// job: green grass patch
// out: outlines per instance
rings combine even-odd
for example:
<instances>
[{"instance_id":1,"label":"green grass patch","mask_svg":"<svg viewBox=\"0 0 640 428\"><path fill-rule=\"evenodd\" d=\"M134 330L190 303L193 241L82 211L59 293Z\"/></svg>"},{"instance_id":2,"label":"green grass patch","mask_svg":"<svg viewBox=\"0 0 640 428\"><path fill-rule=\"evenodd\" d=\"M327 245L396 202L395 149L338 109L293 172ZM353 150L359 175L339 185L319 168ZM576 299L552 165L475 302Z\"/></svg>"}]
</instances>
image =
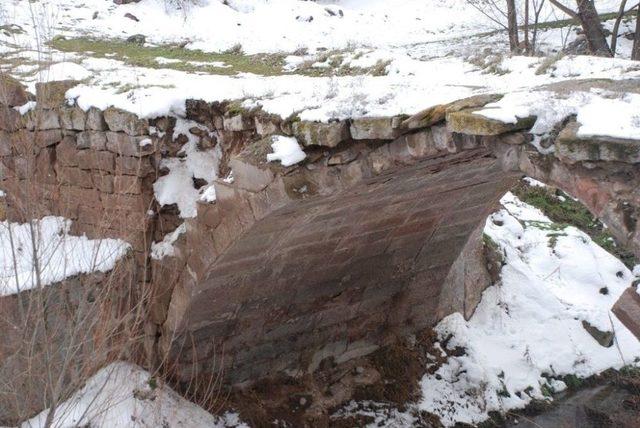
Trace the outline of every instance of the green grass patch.
<instances>
[{"instance_id":1,"label":"green grass patch","mask_svg":"<svg viewBox=\"0 0 640 428\"><path fill-rule=\"evenodd\" d=\"M128 65L157 69L171 69L186 72L222 75L235 75L239 73L249 73L266 76L298 74L316 77L333 76L351 76L367 74L378 76L386 75L386 71L389 61L379 61L371 67L365 68L343 65L346 51L329 51L304 64L297 70L288 72L283 70L286 54L282 53L270 54L256 54L248 55L243 52L241 45L237 45L227 51L219 53L188 49L174 45L163 45L153 46L117 39L98 39L87 37L79 37L71 38L59 36L52 39L47 45L58 51L76 53L99 58L107 58L121 61ZM159 63L155 60L159 57L177 61L175 62ZM317 62L327 62L328 67L312 67Z\"/></svg>"},{"instance_id":2,"label":"green grass patch","mask_svg":"<svg viewBox=\"0 0 640 428\"><path fill-rule=\"evenodd\" d=\"M520 200L539 209L556 224L552 224L541 222L526 222L533 223L538 228L560 232L567 226L573 226L588 234L592 239L596 243L607 251L619 258L627 267L632 268L636 263L633 253L617 245L613 237L599 220L592 215L586 207L563 192L546 187L529 186L525 183L521 183L512 191ZM554 234L555 238L553 245L557 242L558 234Z\"/></svg>"},{"instance_id":3,"label":"green grass patch","mask_svg":"<svg viewBox=\"0 0 640 428\"><path fill-rule=\"evenodd\" d=\"M200 72L223 75L233 75L239 73L251 73L261 75L270 76L283 74L284 54L267 54L245 55L239 48L222 53L211 53L198 50L192 50L170 45L156 46L149 46L113 39L96 39L85 37L72 38L56 37L48 43L51 47L59 51L66 52L82 53L94 57L114 59L133 66L161 69L172 69L187 72ZM159 57L174 60L179 60L180 62L161 64L155 60ZM216 64L206 64L206 63L223 63L227 67ZM190 62L196 62L204 64L194 64Z\"/></svg>"}]
</instances>

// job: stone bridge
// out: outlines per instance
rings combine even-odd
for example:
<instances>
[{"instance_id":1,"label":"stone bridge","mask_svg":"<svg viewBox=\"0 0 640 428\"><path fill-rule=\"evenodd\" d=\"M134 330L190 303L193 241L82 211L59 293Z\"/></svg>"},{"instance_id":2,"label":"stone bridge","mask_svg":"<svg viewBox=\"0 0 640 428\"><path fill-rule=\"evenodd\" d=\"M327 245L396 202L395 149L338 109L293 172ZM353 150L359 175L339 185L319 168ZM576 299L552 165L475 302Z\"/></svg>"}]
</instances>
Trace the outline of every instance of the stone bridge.
<instances>
[{"instance_id":1,"label":"stone bridge","mask_svg":"<svg viewBox=\"0 0 640 428\"><path fill-rule=\"evenodd\" d=\"M9 219L20 220L54 212L74 219L76 232L101 237L118 237L133 242L141 286L153 288L146 329L148 356L157 363L168 354L179 378L188 379L195 373L224 373L227 381L236 383L278 373L297 374L312 372L325 360L348 361L431 326L445 316L458 310L469 318L491 279L484 260L481 233L487 215L496 209L499 198L524 174L558 187L582 201L609 228L618 241L640 255L640 232L636 226L640 211L640 142L605 138L580 139L576 135L579 124L570 118L551 138L556 152L541 155L530 143L529 130L536 118L524 118L513 124L504 124L472 113L498 97L480 96L430 108L413 116L361 118L323 123L277 118L259 111L244 111L235 103L187 102L187 118L209 129L192 128L202 151L218 145L222 153L221 176L232 170L234 180L215 180L216 202L199 202L196 217L186 220L186 232L179 236L173 256L157 260L149 256L151 242L158 241L181 222L173 207L162 207L153 200L153 182L164 173L160 160L178 154L181 139L174 130L175 118L141 119L117 109L83 111L65 104L64 91L73 81L39 86L38 108L24 117L6 105L0 113L3 190L7 190L6 209ZM308 158L301 164L286 168L266 161L272 135L294 135L303 146ZM44 202L36 208L24 209L27 194Z\"/></svg>"}]
</instances>

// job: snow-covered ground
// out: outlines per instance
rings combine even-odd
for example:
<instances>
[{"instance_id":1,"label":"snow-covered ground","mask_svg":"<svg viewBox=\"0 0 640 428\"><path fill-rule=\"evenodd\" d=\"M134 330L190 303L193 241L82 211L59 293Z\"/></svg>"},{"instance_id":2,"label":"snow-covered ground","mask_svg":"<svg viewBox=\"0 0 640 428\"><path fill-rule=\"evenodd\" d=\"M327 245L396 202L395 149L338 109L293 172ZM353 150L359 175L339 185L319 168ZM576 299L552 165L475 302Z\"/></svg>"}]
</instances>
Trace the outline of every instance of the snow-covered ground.
<instances>
[{"instance_id":1,"label":"snow-covered ground","mask_svg":"<svg viewBox=\"0 0 640 428\"><path fill-rule=\"evenodd\" d=\"M113 269L117 261L129 251L130 245L123 241L115 239L89 239L85 236L75 236L67 235L72 221L59 217L48 216L30 223L21 224L4 221L0 223L0 296L12 294L41 286L47 286L75 275L97 271L104 272ZM36 275L34 263L34 253L37 254L38 265L40 274Z\"/></svg>"},{"instance_id":2,"label":"snow-covered ground","mask_svg":"<svg viewBox=\"0 0 640 428\"><path fill-rule=\"evenodd\" d=\"M621 36L619 43L619 59L563 57L552 67L546 67L544 58L508 57L505 32L494 32L496 25L462 0L353 0L312 2L296 0L236 0L232 1L204 0L184 11L166 6L164 0L143 0L138 3L119 6L105 0L87 0L80 5L74 0L39 0L27 3L17 0L7 0L0 15L0 25L17 24L22 31L0 32L0 52L5 56L0 65L33 86L36 81L69 78L80 79L85 83L69 93L83 108L115 105L145 116L184 113L184 100L191 97L209 100L244 99L247 107L260 105L267 111L285 117L297 112L303 120L323 120L368 115L412 114L429 106L484 92L510 92L570 78L619 78L640 76L638 64L622 59L629 56L631 42ZM63 52L47 47L46 43L56 37L122 40L137 33L147 37L146 47L173 45L210 52L222 52L235 46L247 54L263 53L285 55L285 64L266 77L241 68L234 74L212 72L208 69L177 70L175 64L229 67L219 61L198 61L157 56L154 66L138 66L128 63L128 52L95 53L90 50ZM541 49L547 52L556 51L575 37L575 30L562 27L542 30L538 37ZM345 67L356 67L345 75L315 77L314 73ZM543 21L567 18L549 6L541 15ZM599 0L597 4L601 12L616 10L616 0ZM629 31L633 23L625 21L621 34ZM136 16L139 22L124 17L127 12Z\"/></svg>"},{"instance_id":3,"label":"snow-covered ground","mask_svg":"<svg viewBox=\"0 0 640 428\"><path fill-rule=\"evenodd\" d=\"M633 282L634 275L624 264L598 246L584 233L572 227L564 228L550 221L543 213L509 193L502 199L503 209L488 218L485 231L504 254L505 264L501 273L501 282L485 290L480 304L468 322L457 312L444 319L436 328L439 338L446 341L446 349L465 348L464 356L451 356L434 374L425 376L421 382L423 396L417 407L439 416L447 427L459 422L474 424L487 419L489 412L523 408L534 399L548 400L548 394L567 388L561 379L567 375L587 377L608 369L636 363L640 355L640 343L609 311L623 291ZM600 345L583 327L583 320L602 331L615 331L615 345L607 348Z\"/></svg>"},{"instance_id":4,"label":"snow-covered ground","mask_svg":"<svg viewBox=\"0 0 640 428\"><path fill-rule=\"evenodd\" d=\"M210 428L220 428L227 427L248 428L246 424L241 423L236 414L228 413L221 417L214 416L180 396L166 385L162 384L148 372L133 364L122 362L116 362L102 369L87 381L86 385L58 407L51 426L58 428L72 428L83 426L110 428L155 428L159 427ZM44 428L48 413L48 409L33 418L21 424L19 428Z\"/></svg>"}]
</instances>

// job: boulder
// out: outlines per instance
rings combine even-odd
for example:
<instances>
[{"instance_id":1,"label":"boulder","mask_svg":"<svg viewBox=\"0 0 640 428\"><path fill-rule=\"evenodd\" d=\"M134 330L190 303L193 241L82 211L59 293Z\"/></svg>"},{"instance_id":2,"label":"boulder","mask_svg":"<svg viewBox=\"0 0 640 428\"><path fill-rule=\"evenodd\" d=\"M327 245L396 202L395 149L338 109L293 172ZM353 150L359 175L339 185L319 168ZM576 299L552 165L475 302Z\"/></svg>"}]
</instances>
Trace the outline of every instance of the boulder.
<instances>
[{"instance_id":1,"label":"boulder","mask_svg":"<svg viewBox=\"0 0 640 428\"><path fill-rule=\"evenodd\" d=\"M478 108L490 103L495 102L502 98L502 95L492 94L482 94L459 100L446 104L439 104L428 108L406 119L402 122L401 127L410 130L429 127L445 120L447 113L454 112L466 109Z\"/></svg>"},{"instance_id":2,"label":"boulder","mask_svg":"<svg viewBox=\"0 0 640 428\"><path fill-rule=\"evenodd\" d=\"M614 306L612 311L621 322L640 340L640 295L635 287L628 287L620 297Z\"/></svg>"},{"instance_id":3,"label":"boulder","mask_svg":"<svg viewBox=\"0 0 640 428\"><path fill-rule=\"evenodd\" d=\"M609 331L603 331L592 325L588 322L583 320L582 323L583 327L601 346L606 347L610 347L613 345L615 336L613 332Z\"/></svg>"},{"instance_id":4,"label":"boulder","mask_svg":"<svg viewBox=\"0 0 640 428\"><path fill-rule=\"evenodd\" d=\"M36 83L36 100L39 108L44 109L52 109L66 105L66 92L70 89L78 85L80 82L73 80L65 80L61 81L44 82Z\"/></svg>"},{"instance_id":5,"label":"boulder","mask_svg":"<svg viewBox=\"0 0 640 428\"><path fill-rule=\"evenodd\" d=\"M148 133L148 121L144 119L140 119L134 114L114 107L110 107L104 111L104 119L109 129L114 132L124 132L131 136L143 135Z\"/></svg>"},{"instance_id":6,"label":"boulder","mask_svg":"<svg viewBox=\"0 0 640 428\"><path fill-rule=\"evenodd\" d=\"M497 120L488 118L476 113L476 110L459 110L461 111L450 112L446 114L447 126L451 132L462 134L482 136L488 136L499 135L519 130L528 129L532 127L536 121L536 117L531 116L523 118L517 118L516 123L507 123Z\"/></svg>"},{"instance_id":7,"label":"boulder","mask_svg":"<svg viewBox=\"0 0 640 428\"><path fill-rule=\"evenodd\" d=\"M601 136L590 136L584 137L578 135L580 125L576 122L571 122L561 131L556 141L556 156L560 159L571 164L584 161L614 161L632 164L640 163L640 140L620 139L620 138Z\"/></svg>"},{"instance_id":8,"label":"boulder","mask_svg":"<svg viewBox=\"0 0 640 428\"><path fill-rule=\"evenodd\" d=\"M293 123L292 128L293 134L303 146L320 146L332 148L337 146L341 143L349 140L350 138L348 122L342 121L324 123L303 121L305 122L297 122Z\"/></svg>"},{"instance_id":9,"label":"boulder","mask_svg":"<svg viewBox=\"0 0 640 428\"><path fill-rule=\"evenodd\" d=\"M21 106L25 104L30 100L31 96L20 82L14 78L4 73L0 73L0 103L10 106Z\"/></svg>"},{"instance_id":10,"label":"boulder","mask_svg":"<svg viewBox=\"0 0 640 428\"><path fill-rule=\"evenodd\" d=\"M350 126L351 137L355 140L392 140L398 137L401 133L396 129L394 129L394 119L391 117L364 117L362 118L357 118L352 120Z\"/></svg>"}]
</instances>

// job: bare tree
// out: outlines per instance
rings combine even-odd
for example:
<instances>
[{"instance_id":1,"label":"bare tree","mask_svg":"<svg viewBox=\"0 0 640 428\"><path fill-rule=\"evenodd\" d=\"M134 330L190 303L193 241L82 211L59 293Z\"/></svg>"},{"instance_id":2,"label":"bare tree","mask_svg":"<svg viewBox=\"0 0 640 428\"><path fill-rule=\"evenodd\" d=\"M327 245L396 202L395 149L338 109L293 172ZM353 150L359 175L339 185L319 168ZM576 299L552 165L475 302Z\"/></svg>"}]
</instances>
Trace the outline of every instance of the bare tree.
<instances>
[{"instance_id":1,"label":"bare tree","mask_svg":"<svg viewBox=\"0 0 640 428\"><path fill-rule=\"evenodd\" d=\"M600 56L613 57L612 52L607 42L606 38L599 15L592 0L576 0L578 10L576 12L558 0L549 0L552 4L571 17L579 21L586 36L590 51L595 55Z\"/></svg>"},{"instance_id":2,"label":"bare tree","mask_svg":"<svg viewBox=\"0 0 640 428\"><path fill-rule=\"evenodd\" d=\"M509 37L510 49L511 52L518 52L519 48L519 38L517 16L517 12L515 2L515 0L507 0L507 16Z\"/></svg>"},{"instance_id":3,"label":"bare tree","mask_svg":"<svg viewBox=\"0 0 640 428\"><path fill-rule=\"evenodd\" d=\"M632 60L640 60L640 6L638 4L636 14L636 25L633 45L631 57Z\"/></svg>"}]
</instances>

